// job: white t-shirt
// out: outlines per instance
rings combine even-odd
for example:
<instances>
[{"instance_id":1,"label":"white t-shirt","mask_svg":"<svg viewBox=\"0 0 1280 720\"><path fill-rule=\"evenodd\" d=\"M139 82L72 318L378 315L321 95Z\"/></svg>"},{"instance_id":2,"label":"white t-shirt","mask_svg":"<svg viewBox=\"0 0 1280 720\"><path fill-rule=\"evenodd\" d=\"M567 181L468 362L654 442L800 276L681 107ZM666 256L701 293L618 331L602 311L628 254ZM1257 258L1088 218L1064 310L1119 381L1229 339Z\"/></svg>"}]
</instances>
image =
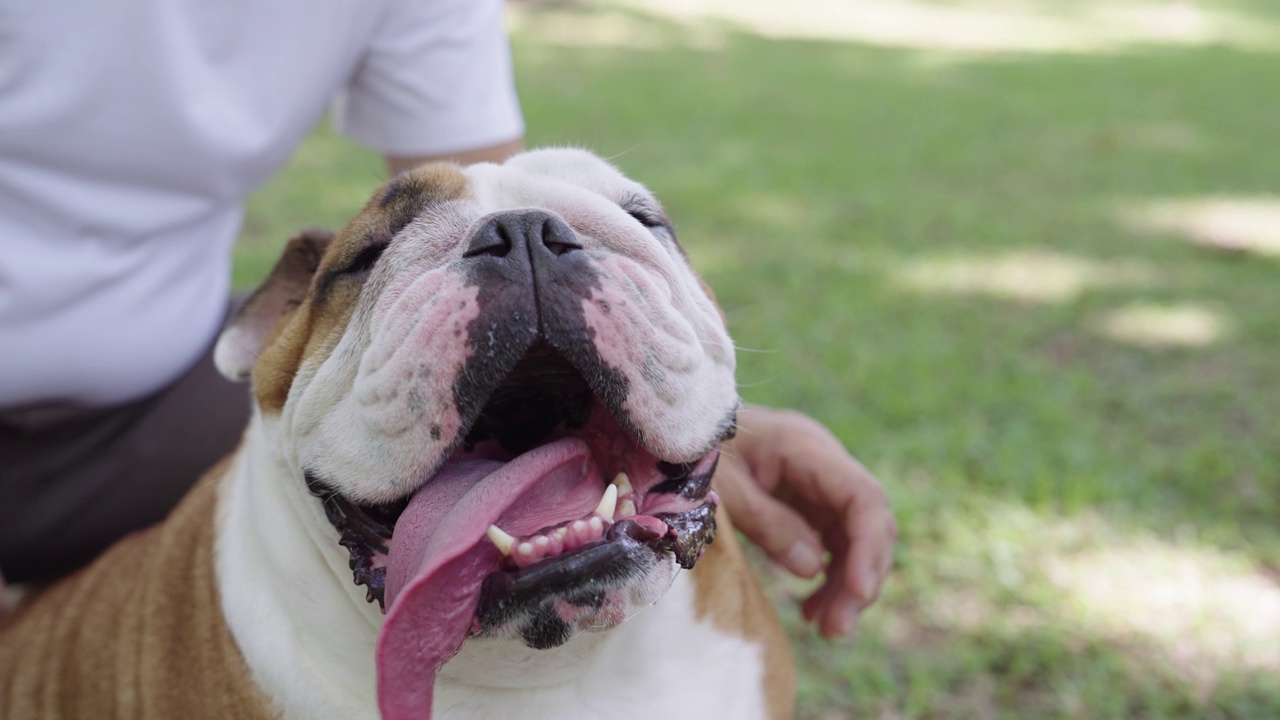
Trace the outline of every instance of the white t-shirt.
<instances>
[{"instance_id":1,"label":"white t-shirt","mask_svg":"<svg viewBox=\"0 0 1280 720\"><path fill-rule=\"evenodd\" d=\"M339 128L356 139L388 154L425 155L491 146L523 135L499 0L41 0L0 6L0 349L0 408L47 402L109 405L145 396L177 378L207 347L226 313L231 248L241 226L243 199L279 168L335 98Z\"/></svg>"}]
</instances>

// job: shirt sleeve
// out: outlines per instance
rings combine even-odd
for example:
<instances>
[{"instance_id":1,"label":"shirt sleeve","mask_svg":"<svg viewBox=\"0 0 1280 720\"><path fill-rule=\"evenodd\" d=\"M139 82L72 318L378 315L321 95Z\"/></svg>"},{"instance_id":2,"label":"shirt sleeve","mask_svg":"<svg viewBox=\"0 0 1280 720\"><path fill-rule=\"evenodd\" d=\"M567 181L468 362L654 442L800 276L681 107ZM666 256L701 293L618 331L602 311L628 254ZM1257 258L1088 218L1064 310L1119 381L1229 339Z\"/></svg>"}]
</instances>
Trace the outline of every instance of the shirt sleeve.
<instances>
[{"instance_id":1,"label":"shirt sleeve","mask_svg":"<svg viewBox=\"0 0 1280 720\"><path fill-rule=\"evenodd\" d=\"M433 155L481 148L521 138L524 128L515 87L501 0L390 0L384 16L350 82L335 103L334 120L340 131L368 146L389 155Z\"/></svg>"}]
</instances>

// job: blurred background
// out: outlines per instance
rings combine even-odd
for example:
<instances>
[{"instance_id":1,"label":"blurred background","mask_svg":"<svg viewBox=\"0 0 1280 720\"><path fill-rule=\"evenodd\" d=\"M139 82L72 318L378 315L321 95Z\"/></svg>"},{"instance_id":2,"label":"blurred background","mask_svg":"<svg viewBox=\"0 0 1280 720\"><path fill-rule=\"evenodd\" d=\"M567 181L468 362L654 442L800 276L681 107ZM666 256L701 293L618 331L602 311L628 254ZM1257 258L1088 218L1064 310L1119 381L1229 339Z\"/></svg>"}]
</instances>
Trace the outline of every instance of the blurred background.
<instances>
[{"instance_id":1,"label":"blurred background","mask_svg":"<svg viewBox=\"0 0 1280 720\"><path fill-rule=\"evenodd\" d=\"M895 573L854 640L828 643L799 621L794 603L808 587L764 568L794 642L802 675L799 715L805 718L982 718L1009 717L1280 718L1280 4L1272 0L601 0L577 3L513 3L508 16L530 146L571 144L595 149L658 193L695 265L716 290L739 346L741 394L751 402L800 408L827 423L888 488L902 528ZM303 226L339 226L386 176L380 158L319 127L284 173L254 199L237 257L236 286L247 290L265 275L287 236Z\"/></svg>"}]
</instances>

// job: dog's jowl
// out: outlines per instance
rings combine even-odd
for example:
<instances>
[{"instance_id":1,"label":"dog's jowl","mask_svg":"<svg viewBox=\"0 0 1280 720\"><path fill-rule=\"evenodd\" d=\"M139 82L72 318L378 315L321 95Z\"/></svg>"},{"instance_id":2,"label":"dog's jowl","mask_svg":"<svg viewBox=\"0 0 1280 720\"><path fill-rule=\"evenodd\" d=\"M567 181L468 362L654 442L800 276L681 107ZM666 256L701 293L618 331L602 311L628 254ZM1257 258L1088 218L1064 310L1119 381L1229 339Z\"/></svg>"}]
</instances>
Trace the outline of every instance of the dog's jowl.
<instances>
[{"instance_id":1,"label":"dog's jowl","mask_svg":"<svg viewBox=\"0 0 1280 720\"><path fill-rule=\"evenodd\" d=\"M689 265L655 197L593 154L549 149L520 155L501 165L432 165L398 177L377 191L361 213L337 233L312 231L292 240L274 271L224 332L214 356L224 374L251 380L257 408L238 453L209 474L165 524L116 547L95 565L28 604L0 630L0 715L7 717L567 718L586 717L740 718L789 716L794 684L790 656L775 617L740 554L711 482L721 440L735 428L734 350L718 310Z\"/></svg>"}]
</instances>

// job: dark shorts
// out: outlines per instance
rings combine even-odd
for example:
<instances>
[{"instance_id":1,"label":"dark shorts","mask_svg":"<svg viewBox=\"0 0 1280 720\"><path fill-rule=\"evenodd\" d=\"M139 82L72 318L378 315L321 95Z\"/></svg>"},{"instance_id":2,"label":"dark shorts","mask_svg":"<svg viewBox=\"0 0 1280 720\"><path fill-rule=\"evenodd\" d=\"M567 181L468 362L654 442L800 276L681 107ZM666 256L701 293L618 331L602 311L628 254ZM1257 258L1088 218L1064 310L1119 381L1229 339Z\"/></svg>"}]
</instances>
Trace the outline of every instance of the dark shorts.
<instances>
[{"instance_id":1,"label":"dark shorts","mask_svg":"<svg viewBox=\"0 0 1280 720\"><path fill-rule=\"evenodd\" d=\"M86 564L122 536L160 521L205 471L237 446L250 414L249 386L229 382L214 369L210 351L175 383L149 398L117 408L87 410L52 406L0 411L0 572L7 582L43 582L60 576Z\"/></svg>"}]
</instances>

